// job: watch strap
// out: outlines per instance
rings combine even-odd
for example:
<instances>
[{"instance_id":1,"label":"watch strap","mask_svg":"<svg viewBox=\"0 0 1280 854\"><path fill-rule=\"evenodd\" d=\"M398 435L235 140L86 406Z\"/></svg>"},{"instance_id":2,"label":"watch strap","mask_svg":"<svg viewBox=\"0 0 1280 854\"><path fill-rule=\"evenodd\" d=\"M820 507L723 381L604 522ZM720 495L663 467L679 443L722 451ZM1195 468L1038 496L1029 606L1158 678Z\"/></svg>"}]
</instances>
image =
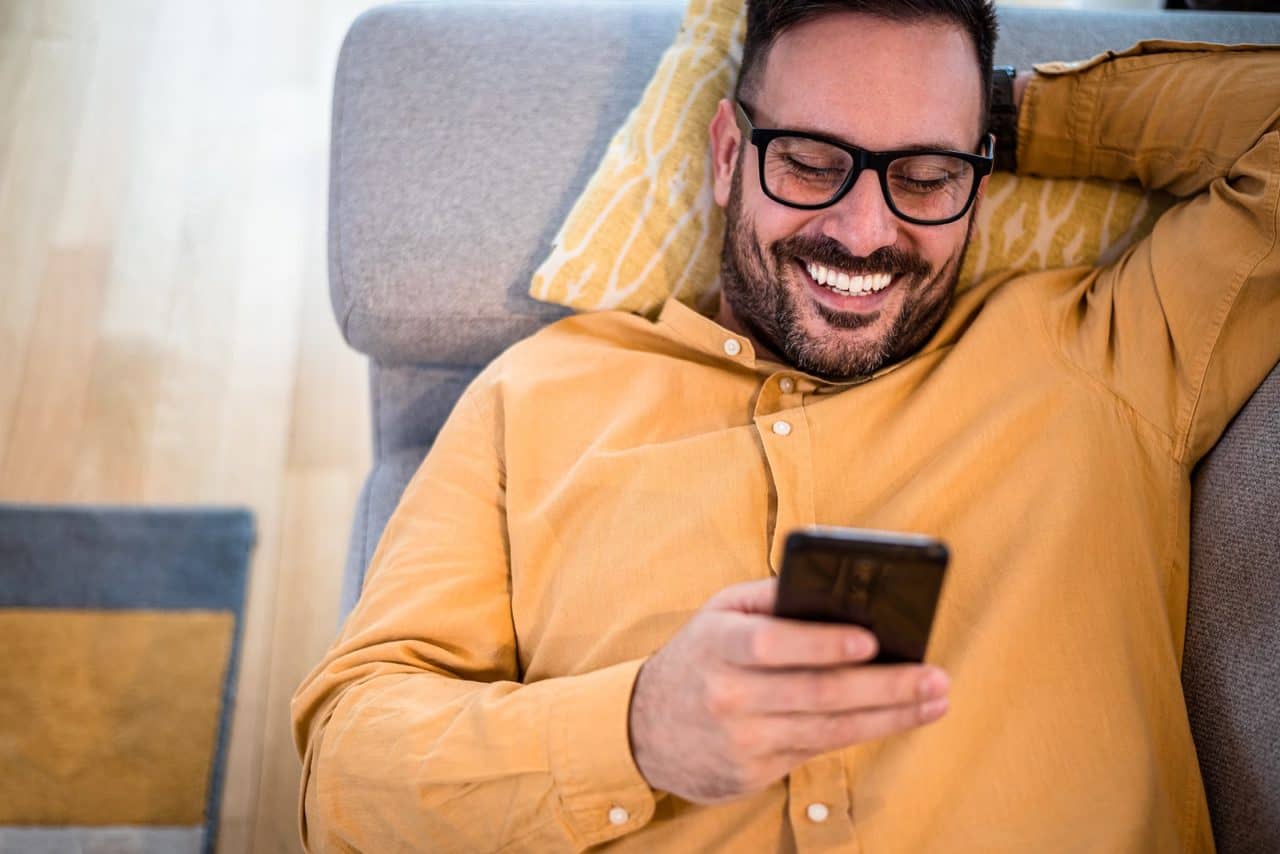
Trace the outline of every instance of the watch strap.
<instances>
[{"instance_id":1,"label":"watch strap","mask_svg":"<svg viewBox=\"0 0 1280 854\"><path fill-rule=\"evenodd\" d=\"M1016 171L1017 126L1018 116L1017 105L1014 98L1014 81L1016 77L1016 69L1011 66L997 66L993 68L989 116L989 131L996 136L995 169L1012 172Z\"/></svg>"}]
</instances>

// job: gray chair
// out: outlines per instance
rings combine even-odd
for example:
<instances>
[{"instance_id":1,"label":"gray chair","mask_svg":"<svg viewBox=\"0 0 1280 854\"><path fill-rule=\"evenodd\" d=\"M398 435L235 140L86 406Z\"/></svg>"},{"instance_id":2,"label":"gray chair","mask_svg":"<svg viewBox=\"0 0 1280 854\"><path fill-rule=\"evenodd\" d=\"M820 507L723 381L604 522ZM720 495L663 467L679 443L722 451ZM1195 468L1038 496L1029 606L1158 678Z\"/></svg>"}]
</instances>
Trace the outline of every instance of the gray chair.
<instances>
[{"instance_id":1,"label":"gray chair","mask_svg":"<svg viewBox=\"0 0 1280 854\"><path fill-rule=\"evenodd\" d=\"M335 82L330 183L330 286L334 313L349 345L369 356L375 461L358 504L346 572L344 614L356 598L365 567L401 492L463 388L482 366L512 343L567 313L526 296L529 279L614 131L634 104L681 21L682 4L665 0L633 3L458 1L385 6L357 19L342 48ZM1194 490L1191 600L1183 682L1220 849L1224 851L1280 851L1280 450L1280 367L1276 369L1198 472ZM1280 16L1178 12L1088 13L1002 8L998 62L1027 69L1034 60L1082 58L1147 37L1234 42L1280 42ZM453 174L466 174L468 191L460 194Z\"/></svg>"}]
</instances>

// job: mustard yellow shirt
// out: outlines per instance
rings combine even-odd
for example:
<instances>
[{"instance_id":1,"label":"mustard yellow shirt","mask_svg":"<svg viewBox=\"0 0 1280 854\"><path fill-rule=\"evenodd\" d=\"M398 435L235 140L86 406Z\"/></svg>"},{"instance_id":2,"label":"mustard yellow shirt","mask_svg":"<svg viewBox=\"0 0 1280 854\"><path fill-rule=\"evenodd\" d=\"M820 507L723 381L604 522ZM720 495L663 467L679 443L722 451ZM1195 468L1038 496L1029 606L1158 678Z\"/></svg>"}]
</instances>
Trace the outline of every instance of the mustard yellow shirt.
<instances>
[{"instance_id":1,"label":"mustard yellow shirt","mask_svg":"<svg viewBox=\"0 0 1280 854\"><path fill-rule=\"evenodd\" d=\"M606 843L618 851L1211 851L1213 839L1179 679L1187 602L1190 471L1280 356L1280 129L1280 53L1152 43L1085 63L1042 66L1022 105L1018 157L1026 172L1136 180L1187 198L1162 217L1152 235L1112 265L994 278L960 292L944 325L918 354L863 381L831 384L756 356L750 343L674 301L656 322L618 312L570 317L513 346L467 389L385 530L360 600L331 651L298 691L292 711L304 761L303 830L309 848L327 851L569 851ZM929 653L953 678L950 713L935 725L814 758L765 791L720 806L698 806L649 788L633 764L627 737L628 702L638 667L718 589L776 572L786 532L812 523L923 532L945 539L953 557ZM809 818L810 804L827 806L824 822Z\"/></svg>"}]
</instances>

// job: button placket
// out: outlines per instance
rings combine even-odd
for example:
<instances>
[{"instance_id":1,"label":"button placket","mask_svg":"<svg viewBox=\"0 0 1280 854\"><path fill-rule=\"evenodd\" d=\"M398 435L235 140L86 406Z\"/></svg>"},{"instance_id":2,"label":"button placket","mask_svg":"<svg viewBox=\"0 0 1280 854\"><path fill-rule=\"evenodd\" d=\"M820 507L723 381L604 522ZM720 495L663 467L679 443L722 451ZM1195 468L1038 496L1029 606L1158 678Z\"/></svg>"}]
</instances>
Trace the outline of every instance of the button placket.
<instances>
[{"instance_id":1,"label":"button placket","mask_svg":"<svg viewBox=\"0 0 1280 854\"><path fill-rule=\"evenodd\" d=\"M783 405L776 381L769 381L763 386L755 408L754 422L763 446L768 472L776 499L770 533L770 566L774 572L778 571L787 534L795 528L814 524L815 518L812 487L813 469L806 411L799 401L790 407Z\"/></svg>"},{"instance_id":2,"label":"button placket","mask_svg":"<svg viewBox=\"0 0 1280 854\"><path fill-rule=\"evenodd\" d=\"M788 782L790 807L789 814L797 848L801 851L837 850L856 851L858 847L849 810L849 794L842 760L838 755L828 754L810 760L793 770Z\"/></svg>"}]
</instances>

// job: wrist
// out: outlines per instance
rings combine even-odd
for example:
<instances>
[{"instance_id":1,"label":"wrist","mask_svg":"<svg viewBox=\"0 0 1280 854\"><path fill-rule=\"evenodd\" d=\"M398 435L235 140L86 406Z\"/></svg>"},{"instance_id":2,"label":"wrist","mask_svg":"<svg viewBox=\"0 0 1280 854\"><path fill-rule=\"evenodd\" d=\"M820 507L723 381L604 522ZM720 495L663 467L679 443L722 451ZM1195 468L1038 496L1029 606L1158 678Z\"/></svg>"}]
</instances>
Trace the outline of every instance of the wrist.
<instances>
[{"instance_id":1,"label":"wrist","mask_svg":"<svg viewBox=\"0 0 1280 854\"><path fill-rule=\"evenodd\" d=\"M627 718L628 726L628 745L632 756L632 760L641 776L653 788L650 772L646 773L646 767L649 763L648 746L647 710L642 685L646 677L646 668L652 661L652 657L643 663L638 670L629 701Z\"/></svg>"},{"instance_id":2,"label":"wrist","mask_svg":"<svg viewBox=\"0 0 1280 854\"><path fill-rule=\"evenodd\" d=\"M1016 154L1018 113L1022 95L1025 90L1027 75L1019 76L1013 66L995 66L992 71L992 77L988 123L989 131L996 136L995 155L995 169L1012 172L1016 170L1017 161Z\"/></svg>"}]
</instances>

